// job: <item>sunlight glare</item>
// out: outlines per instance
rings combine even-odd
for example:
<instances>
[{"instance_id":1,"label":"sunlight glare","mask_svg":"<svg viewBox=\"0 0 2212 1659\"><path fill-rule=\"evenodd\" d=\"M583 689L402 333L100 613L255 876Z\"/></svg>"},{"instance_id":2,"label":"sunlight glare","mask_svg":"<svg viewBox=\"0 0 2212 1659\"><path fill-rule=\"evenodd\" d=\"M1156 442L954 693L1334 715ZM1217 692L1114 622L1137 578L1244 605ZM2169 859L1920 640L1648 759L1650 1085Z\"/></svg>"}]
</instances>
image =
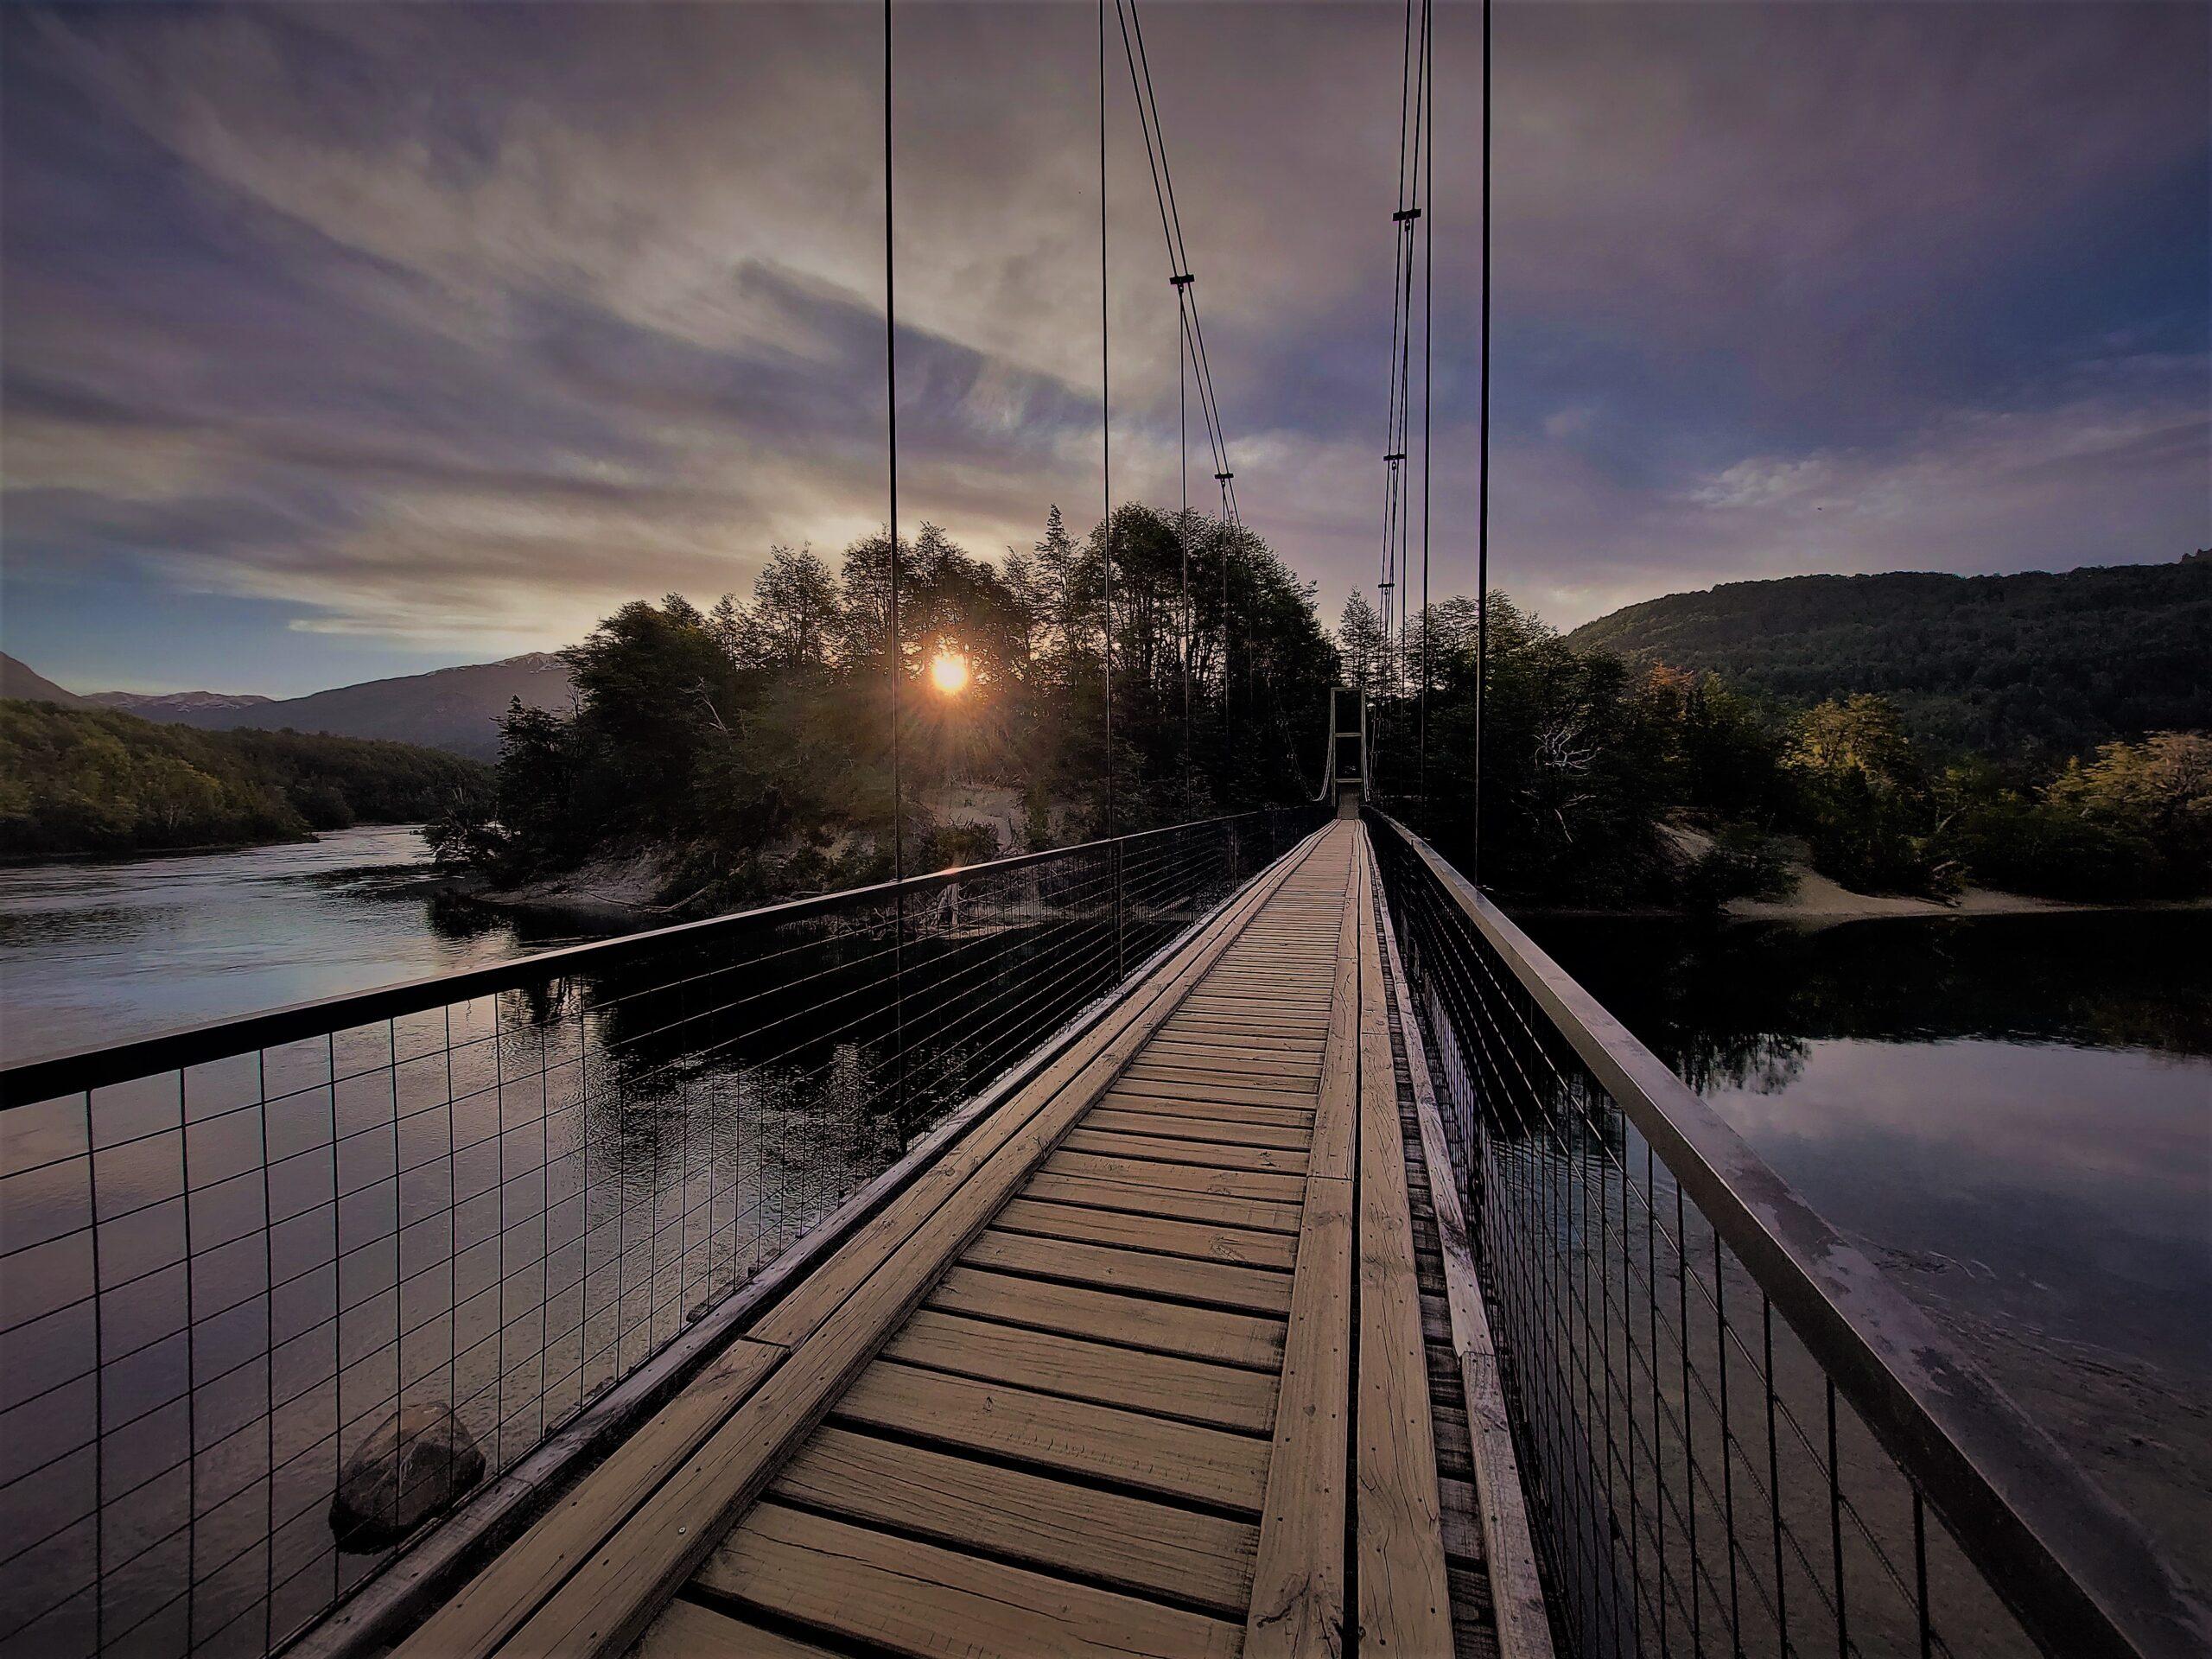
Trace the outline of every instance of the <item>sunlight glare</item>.
<instances>
[{"instance_id":1,"label":"sunlight glare","mask_svg":"<svg viewBox=\"0 0 2212 1659\"><path fill-rule=\"evenodd\" d=\"M950 651L938 653L931 664L931 674L933 683L938 691L948 696L958 694L966 687L969 676L969 665L964 655Z\"/></svg>"}]
</instances>

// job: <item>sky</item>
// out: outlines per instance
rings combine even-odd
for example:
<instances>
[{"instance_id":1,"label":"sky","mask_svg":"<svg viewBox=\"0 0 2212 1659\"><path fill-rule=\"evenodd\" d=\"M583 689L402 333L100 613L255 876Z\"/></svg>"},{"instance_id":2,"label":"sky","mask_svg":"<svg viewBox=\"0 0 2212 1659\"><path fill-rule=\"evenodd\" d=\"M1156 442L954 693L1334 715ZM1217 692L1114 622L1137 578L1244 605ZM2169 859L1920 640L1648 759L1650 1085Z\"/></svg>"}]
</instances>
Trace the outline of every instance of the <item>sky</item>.
<instances>
[{"instance_id":1,"label":"sky","mask_svg":"<svg viewBox=\"0 0 2212 1659\"><path fill-rule=\"evenodd\" d=\"M0 646L74 690L207 689L282 694L564 645L630 597L742 592L778 543L835 553L886 519L880 10L871 4L278 3L239 8L171 3L0 9ZM1563 626L1661 593L1809 571L1995 571L2169 560L2212 542L2212 8L2191 3L1501 0L1494 14L1492 549L1493 582ZM1325 620L1376 577L1381 537L1404 5L1143 3L1145 35L1244 519L1318 588ZM978 554L1034 542L1050 504L1088 525L1102 505L1096 11L1089 4L894 2L901 527L931 520ZM1480 14L1444 3L1437 10L1431 591L1471 592L1479 375ZM1177 333L1166 255L1116 29L1107 67L1110 429L1116 499L1178 499ZM1192 440L1192 499L1207 499L1211 467Z\"/></svg>"}]
</instances>

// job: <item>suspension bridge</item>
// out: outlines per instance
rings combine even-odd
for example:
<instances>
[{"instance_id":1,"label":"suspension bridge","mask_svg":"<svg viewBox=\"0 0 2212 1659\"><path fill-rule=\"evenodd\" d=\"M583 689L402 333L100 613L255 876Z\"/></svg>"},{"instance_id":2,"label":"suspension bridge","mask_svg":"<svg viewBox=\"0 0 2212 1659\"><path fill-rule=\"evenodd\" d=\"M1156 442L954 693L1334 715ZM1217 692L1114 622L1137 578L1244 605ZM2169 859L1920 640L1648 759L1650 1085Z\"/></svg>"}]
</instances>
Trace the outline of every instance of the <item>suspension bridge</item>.
<instances>
[{"instance_id":1,"label":"suspension bridge","mask_svg":"<svg viewBox=\"0 0 2212 1659\"><path fill-rule=\"evenodd\" d=\"M0 1650L9 1654L881 1656L1435 1656L2203 1654L2212 1622L2145 1536L1966 1356L1401 815L1426 819L1426 685L1403 680L1413 571L1426 599L1433 23L1427 3L1407 6L1380 612L1401 665L1379 705L1348 689L1330 699L1325 772L1311 800L1120 834L1109 765L1103 839L917 875L886 882L0 1068ZM1166 242L1184 386L1196 389L1223 521L1240 512L1135 4L1115 5ZM893 639L899 629L890 7L884 34ZM1415 722L1414 764L1377 794L1375 720ZM1108 28L1098 5L1103 277ZM1103 714L1112 752L1111 548Z\"/></svg>"}]
</instances>

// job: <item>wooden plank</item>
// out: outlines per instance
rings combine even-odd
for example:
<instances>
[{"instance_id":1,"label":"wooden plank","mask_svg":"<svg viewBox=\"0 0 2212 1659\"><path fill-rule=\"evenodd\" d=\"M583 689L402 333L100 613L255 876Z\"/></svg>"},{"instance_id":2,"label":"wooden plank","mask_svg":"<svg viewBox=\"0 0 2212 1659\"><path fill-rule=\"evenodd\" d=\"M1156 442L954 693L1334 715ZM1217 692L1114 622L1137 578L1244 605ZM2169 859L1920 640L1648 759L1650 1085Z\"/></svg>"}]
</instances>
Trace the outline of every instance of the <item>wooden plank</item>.
<instances>
[{"instance_id":1,"label":"wooden plank","mask_svg":"<svg viewBox=\"0 0 2212 1659\"><path fill-rule=\"evenodd\" d=\"M791 1637L726 1613L681 1598L671 1603L657 1618L635 1651L637 1659L839 1659L831 1650Z\"/></svg>"},{"instance_id":2,"label":"wooden plank","mask_svg":"<svg viewBox=\"0 0 2212 1659\"><path fill-rule=\"evenodd\" d=\"M1224 1033L1186 1033L1164 1027L1147 1048L1147 1053L1198 1059L1262 1058L1285 1063L1318 1067L1326 1039L1245 1037L1240 1039Z\"/></svg>"},{"instance_id":3,"label":"wooden plank","mask_svg":"<svg viewBox=\"0 0 2212 1659\"><path fill-rule=\"evenodd\" d=\"M1252 982L1236 986L1224 985L1211 979L1194 997L1190 1012L1197 1015L1210 1007L1238 1016L1252 1012L1277 1021L1294 1023L1302 1020L1321 1021L1326 1018L1330 971L1325 965L1319 965L1295 978L1268 985Z\"/></svg>"},{"instance_id":4,"label":"wooden plank","mask_svg":"<svg viewBox=\"0 0 2212 1659\"><path fill-rule=\"evenodd\" d=\"M1435 1450L1398 1109L1395 1059L1364 849L1359 861L1359 1270L1355 1534L1360 1653L1418 1659L1452 1650L1451 1599L1445 1559Z\"/></svg>"},{"instance_id":5,"label":"wooden plank","mask_svg":"<svg viewBox=\"0 0 2212 1659\"><path fill-rule=\"evenodd\" d=\"M1351 1121L1357 1101L1356 962L1347 969L1344 948L1357 937L1350 911L1357 891L1355 862L1338 885L1335 919L1338 946L1327 1041L1306 1194L1268 1485L1245 1637L1247 1659L1340 1655L1347 1589L1344 1540L1350 1429L1353 1143Z\"/></svg>"},{"instance_id":6,"label":"wooden plank","mask_svg":"<svg viewBox=\"0 0 2212 1659\"><path fill-rule=\"evenodd\" d=\"M1481 1555L1488 1583L1491 1617L1502 1659L1552 1659L1554 1647L1498 1363L1442 1117L1433 1090L1422 1031L1411 1000L1395 938L1386 929L1382 942L1408 1059L1416 1115L1421 1163L1433 1173L1427 1183L1440 1249L1450 1342L1457 1358L1469 1434L1468 1458L1473 1474L1469 1499L1480 1524L1480 1537L1464 1554ZM1448 1492L1446 1550L1452 1549Z\"/></svg>"},{"instance_id":7,"label":"wooden plank","mask_svg":"<svg viewBox=\"0 0 2212 1659\"><path fill-rule=\"evenodd\" d=\"M1294 1238L1299 1224L1299 1206L1294 1204L1174 1192L1112 1180L1067 1176L1040 1171L1025 1189L1026 1194L1040 1199L1140 1215L1151 1215L1281 1234Z\"/></svg>"},{"instance_id":8,"label":"wooden plank","mask_svg":"<svg viewBox=\"0 0 2212 1659\"><path fill-rule=\"evenodd\" d=\"M1311 1143L1310 1126L1227 1122L1209 1118L1124 1109L1103 1104L1087 1116L1082 1127L1085 1132L1201 1141L1236 1146L1265 1147L1303 1153Z\"/></svg>"},{"instance_id":9,"label":"wooden plank","mask_svg":"<svg viewBox=\"0 0 2212 1659\"><path fill-rule=\"evenodd\" d=\"M1319 1073L1320 1048L1279 1049L1230 1040L1200 1042L1194 1037L1179 1042L1154 1040L1136 1063L1151 1065L1173 1065L1198 1070L1257 1070L1291 1074ZM1226 1033L1209 1033L1222 1038Z\"/></svg>"},{"instance_id":10,"label":"wooden plank","mask_svg":"<svg viewBox=\"0 0 2212 1659\"><path fill-rule=\"evenodd\" d=\"M1116 1080L1113 1091L1120 1097L1143 1096L1173 1101L1217 1102L1310 1109L1316 1096L1313 1091L1253 1084L1182 1082L1124 1076Z\"/></svg>"},{"instance_id":11,"label":"wooden plank","mask_svg":"<svg viewBox=\"0 0 2212 1659\"><path fill-rule=\"evenodd\" d=\"M1455 1560L1480 1561L1484 1553L1481 1517L1472 1482L1469 1478L1440 1475L1439 1483L1448 1567Z\"/></svg>"},{"instance_id":12,"label":"wooden plank","mask_svg":"<svg viewBox=\"0 0 2212 1659\"><path fill-rule=\"evenodd\" d=\"M1325 1039L1325 1023L1316 1020L1286 1021L1251 1015L1181 1013L1162 1028L1170 1036L1200 1041L1234 1041L1247 1038L1299 1042Z\"/></svg>"},{"instance_id":13,"label":"wooden plank","mask_svg":"<svg viewBox=\"0 0 2212 1659\"><path fill-rule=\"evenodd\" d=\"M1294 1027L1304 1024L1317 1027L1325 1023L1330 1002L1326 995L1305 996L1194 991L1186 1006L1194 1017L1212 1014L1217 1017L1242 1018L1249 1016L1262 1017L1272 1024Z\"/></svg>"},{"instance_id":14,"label":"wooden plank","mask_svg":"<svg viewBox=\"0 0 2212 1659\"><path fill-rule=\"evenodd\" d=\"M517 1654L612 1654L632 1643L828 1407L836 1391L867 1363L964 1244L1041 1159L1268 899L1313 851L1317 842L1254 885L1087 1040L1061 1058L856 1235L790 1300L820 1295L817 1281L827 1281L841 1297L765 1381L515 1632L510 1644ZM429 1641L428 1625L406 1647L441 1659L456 1650Z\"/></svg>"},{"instance_id":15,"label":"wooden plank","mask_svg":"<svg viewBox=\"0 0 2212 1659\"><path fill-rule=\"evenodd\" d=\"M874 1643L918 1659L1033 1659L1046 1652L1074 1659L1129 1659L1175 1654L1194 1659L1235 1659L1236 1627L1220 1619L764 1502L709 1556L698 1579L702 1586L861 1642Z\"/></svg>"},{"instance_id":16,"label":"wooden plank","mask_svg":"<svg viewBox=\"0 0 2212 1659\"><path fill-rule=\"evenodd\" d=\"M1351 1183L1342 1179L1309 1175L1288 1331L1244 1643L1246 1659L1340 1655L1345 1596L1344 1548L1351 1325Z\"/></svg>"},{"instance_id":17,"label":"wooden plank","mask_svg":"<svg viewBox=\"0 0 2212 1659\"><path fill-rule=\"evenodd\" d=\"M1310 1110L1319 1087L1320 1072L1318 1063L1298 1070L1224 1060L1198 1065L1141 1062L1130 1067L1119 1082L1122 1087L1145 1083L1179 1084L1187 1086L1185 1097L1218 1098L1222 1090L1264 1089L1303 1097L1300 1102L1281 1103L1279 1110Z\"/></svg>"},{"instance_id":18,"label":"wooden plank","mask_svg":"<svg viewBox=\"0 0 2212 1659\"><path fill-rule=\"evenodd\" d=\"M1111 1245L1029 1236L991 1229L979 1236L963 1256L963 1264L1039 1279L1090 1285L1139 1295L1268 1314L1287 1314L1291 1297L1291 1278L1282 1273L1234 1264L1148 1253Z\"/></svg>"},{"instance_id":19,"label":"wooden plank","mask_svg":"<svg viewBox=\"0 0 2212 1659\"><path fill-rule=\"evenodd\" d=\"M1321 1085L1317 1097L1314 1137L1310 1154L1312 1173L1334 1179L1350 1179L1354 1171L1358 1053L1357 1014L1358 996L1356 899L1358 888L1357 861L1347 863L1337 924L1337 943L1332 1008Z\"/></svg>"},{"instance_id":20,"label":"wooden plank","mask_svg":"<svg viewBox=\"0 0 2212 1659\"><path fill-rule=\"evenodd\" d=\"M1076 1487L1046 1476L831 1426L824 1425L769 1489L772 1497L849 1519L895 1527L956 1548L1006 1558L1039 1570L1078 1574L1129 1592L1195 1603L1241 1618L1248 1599L1257 1529L1248 1522L1095 1488Z\"/></svg>"},{"instance_id":21,"label":"wooden plank","mask_svg":"<svg viewBox=\"0 0 2212 1659\"><path fill-rule=\"evenodd\" d=\"M924 1307L885 1349L885 1357L910 1364L1253 1433L1265 1433L1272 1428L1276 1382L1265 1373L1077 1338L1066 1335L964 1318Z\"/></svg>"},{"instance_id":22,"label":"wooden plank","mask_svg":"<svg viewBox=\"0 0 2212 1659\"><path fill-rule=\"evenodd\" d=\"M702 1438L725 1420L785 1356L781 1347L740 1338L535 1523L418 1627L401 1650L435 1655L487 1652L531 1612L686 1459Z\"/></svg>"},{"instance_id":23,"label":"wooden plank","mask_svg":"<svg viewBox=\"0 0 2212 1659\"><path fill-rule=\"evenodd\" d=\"M993 1226L1010 1231L1142 1249L1164 1254L1288 1272L1294 1266L1295 1241L1280 1233L1144 1216L1023 1197L1011 1200L995 1220Z\"/></svg>"},{"instance_id":24,"label":"wooden plank","mask_svg":"<svg viewBox=\"0 0 2212 1659\"><path fill-rule=\"evenodd\" d=\"M1281 1362L1284 1326L1282 1320L1217 1309L1177 1308L1171 1320L1160 1303L1114 1292L1027 1280L957 1267L932 1291L927 1306L944 1311L1106 1341L1133 1347L1274 1372Z\"/></svg>"},{"instance_id":25,"label":"wooden plank","mask_svg":"<svg viewBox=\"0 0 2212 1659\"><path fill-rule=\"evenodd\" d=\"M1304 1175L1308 1160L1305 1151L1199 1139L1126 1134L1086 1127L1075 1128L1061 1143L1065 1149L1113 1158L1126 1158L1217 1168L1272 1171L1291 1175Z\"/></svg>"},{"instance_id":26,"label":"wooden plank","mask_svg":"<svg viewBox=\"0 0 2212 1659\"><path fill-rule=\"evenodd\" d=\"M1325 1033L1302 1031L1291 1035L1265 1036L1242 1031L1233 1035L1189 1029L1198 1022L1192 1016L1179 1014L1163 1028L1159 1040L1171 1046L1205 1048L1230 1048L1241 1052L1259 1052L1301 1059L1318 1053L1325 1040ZM1317 971L1331 975L1332 983L1332 970L1325 968Z\"/></svg>"},{"instance_id":27,"label":"wooden plank","mask_svg":"<svg viewBox=\"0 0 2212 1659\"><path fill-rule=\"evenodd\" d=\"M1156 1096L1122 1095L1109 1090L1101 1099L1094 1111L1133 1112L1203 1122L1263 1124L1303 1130L1309 1141L1314 1116L1313 1108L1255 1105L1231 1102L1166 1100Z\"/></svg>"},{"instance_id":28,"label":"wooden plank","mask_svg":"<svg viewBox=\"0 0 2212 1659\"><path fill-rule=\"evenodd\" d=\"M879 1360L867 1369L836 1403L832 1418L1090 1478L1100 1478L1156 1496L1257 1513L1265 1484L1268 1442L1255 1437L1105 1405Z\"/></svg>"},{"instance_id":29,"label":"wooden plank","mask_svg":"<svg viewBox=\"0 0 2212 1659\"><path fill-rule=\"evenodd\" d=\"M1295 1203L1304 1196L1303 1177L1263 1172L1212 1168L1060 1150L1048 1157L1044 1169L1054 1173L1091 1177L1143 1187L1262 1199L1279 1203Z\"/></svg>"}]
</instances>

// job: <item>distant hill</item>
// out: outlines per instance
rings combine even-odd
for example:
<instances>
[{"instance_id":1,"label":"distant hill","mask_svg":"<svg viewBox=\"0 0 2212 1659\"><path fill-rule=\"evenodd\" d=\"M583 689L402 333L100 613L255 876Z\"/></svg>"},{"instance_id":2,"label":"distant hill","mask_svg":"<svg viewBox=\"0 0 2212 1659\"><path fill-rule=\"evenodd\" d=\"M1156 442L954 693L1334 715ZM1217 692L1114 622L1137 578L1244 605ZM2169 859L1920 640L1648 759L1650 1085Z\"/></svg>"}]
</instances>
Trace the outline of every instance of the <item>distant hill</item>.
<instances>
[{"instance_id":1,"label":"distant hill","mask_svg":"<svg viewBox=\"0 0 2212 1659\"><path fill-rule=\"evenodd\" d=\"M490 784L485 766L448 753L390 742L251 730L214 734L149 721L118 709L62 706L43 700L0 700L0 859L97 855L290 840L361 822L404 823L424 820L480 802Z\"/></svg>"},{"instance_id":2,"label":"distant hill","mask_svg":"<svg viewBox=\"0 0 2212 1659\"><path fill-rule=\"evenodd\" d=\"M1860 692L1883 693L1897 703L1916 735L1942 745L2021 756L2083 752L2096 743L2156 729L2212 729L2212 558L2200 554L2176 563L1972 577L1929 573L1806 576L1731 584L1638 603L1585 625L1566 636L1571 645L1686 669L1713 671L1748 689L1797 704Z\"/></svg>"},{"instance_id":3,"label":"distant hill","mask_svg":"<svg viewBox=\"0 0 2212 1659\"><path fill-rule=\"evenodd\" d=\"M499 743L498 720L515 697L531 707L566 709L571 696L567 664L551 653L532 652L497 662L364 683L289 699L202 691L156 694L102 692L79 696L47 680L12 658L0 656L0 696L52 702L66 707L105 707L154 721L207 730L285 730L410 743L484 760L496 757Z\"/></svg>"},{"instance_id":4,"label":"distant hill","mask_svg":"<svg viewBox=\"0 0 2212 1659\"><path fill-rule=\"evenodd\" d=\"M88 704L114 709L149 719L195 723L199 715L225 711L243 710L272 703L276 699L256 694L230 694L199 690L159 694L147 694L112 691L86 694L80 701Z\"/></svg>"},{"instance_id":5,"label":"distant hill","mask_svg":"<svg viewBox=\"0 0 2212 1659\"><path fill-rule=\"evenodd\" d=\"M89 707L88 700L73 694L41 676L14 657L0 652L0 698L21 699L49 702L66 708Z\"/></svg>"}]
</instances>

